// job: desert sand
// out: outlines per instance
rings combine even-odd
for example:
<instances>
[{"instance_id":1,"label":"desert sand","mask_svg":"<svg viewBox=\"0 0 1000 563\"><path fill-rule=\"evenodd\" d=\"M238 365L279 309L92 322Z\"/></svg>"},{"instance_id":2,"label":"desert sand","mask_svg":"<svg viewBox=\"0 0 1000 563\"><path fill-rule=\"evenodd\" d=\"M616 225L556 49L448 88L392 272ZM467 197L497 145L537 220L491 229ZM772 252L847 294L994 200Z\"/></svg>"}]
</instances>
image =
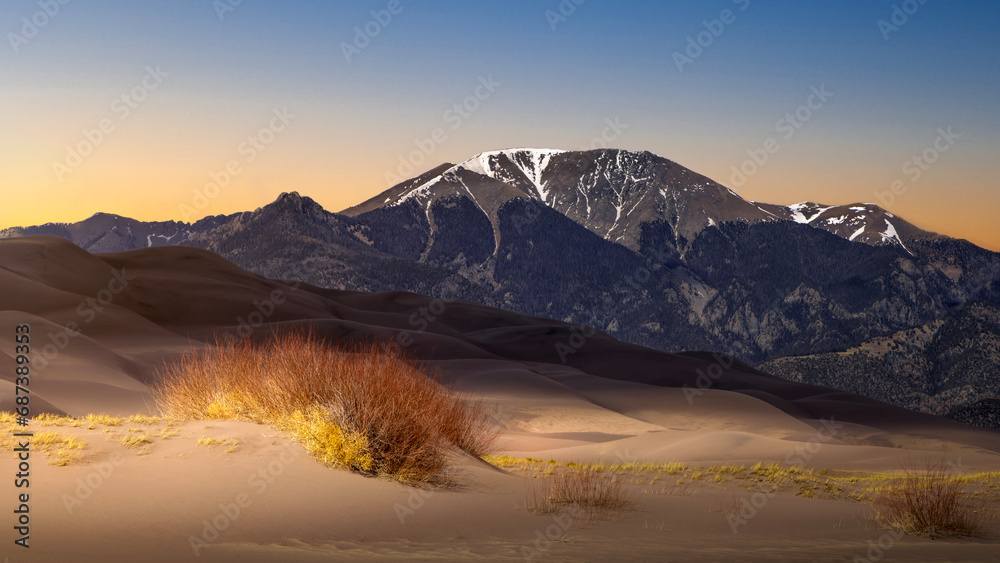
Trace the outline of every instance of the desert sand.
<instances>
[{"instance_id":1,"label":"desert sand","mask_svg":"<svg viewBox=\"0 0 1000 563\"><path fill-rule=\"evenodd\" d=\"M31 382L32 412L72 416L158 414L148 387L165 364L228 333L266 338L273 328L304 326L339 342L359 342L376 338L406 343L406 352L439 372L446 383L490 402L503 429L498 454L556 463L683 463L692 468L776 462L812 470L893 471L905 463L944 462L965 472L1000 470L1000 435L826 389L781 381L736 362L725 367L708 353L673 355L627 345L596 332L562 362L556 345L577 342L578 329L559 322L405 293L360 294L260 278L206 252L176 246L94 256L55 236L0 239L0 410L14 410L14 326L30 323L38 362ZM78 459L59 466L36 450L31 465L31 549L15 546L11 509L16 508L16 457L0 451L6 534L0 553L11 561L325 561L329 560L750 561L992 561L1000 551L1000 522L991 520L981 538L938 540L888 535L869 519L869 505L845 498L809 498L788 487L769 497L738 527L726 514L753 493L734 481L693 480L679 488L676 476L637 476L628 484L637 497L633 509L602 519L525 511L526 491L537 479L456 453L450 471L451 487L424 490L323 466L278 430L246 421L153 421L30 427L34 432L55 431L87 442ZM421 308L432 312L426 323L413 321ZM122 442L131 435L144 438L130 447Z\"/></svg>"}]
</instances>

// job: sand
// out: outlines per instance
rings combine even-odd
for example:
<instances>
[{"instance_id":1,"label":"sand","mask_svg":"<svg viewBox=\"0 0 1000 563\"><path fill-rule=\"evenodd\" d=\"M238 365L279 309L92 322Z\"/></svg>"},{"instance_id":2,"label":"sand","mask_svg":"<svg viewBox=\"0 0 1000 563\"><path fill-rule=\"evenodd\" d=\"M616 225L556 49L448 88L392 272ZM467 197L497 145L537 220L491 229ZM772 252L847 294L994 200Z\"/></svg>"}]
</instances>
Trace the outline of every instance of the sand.
<instances>
[{"instance_id":1,"label":"sand","mask_svg":"<svg viewBox=\"0 0 1000 563\"><path fill-rule=\"evenodd\" d=\"M719 361L706 354L666 354L622 344L598 332L562 362L555 348L575 334L569 325L460 302L435 303L435 317L423 331L412 313L432 305L431 298L404 293L360 294L260 278L206 252L178 246L93 256L56 237L24 237L0 241L0 411L13 409L14 325L31 323L37 355L47 357L31 381L33 413L126 415L158 412L148 387L164 363L210 343L218 334L244 332L263 339L274 328L305 326L341 342L408 335L407 354L425 361L456 389L486 398L503 426L500 454L569 463L685 462L693 467L773 461L807 468L858 471L895 470L903 463L944 460L965 471L1000 470L1000 435L825 389L781 381L736 363L698 390L699 376ZM0 451L8 525L0 555L14 561L246 561L409 560L670 561L779 560L802 561L991 561L1000 553L1000 524L992 520L980 539L939 540L889 536L868 519L868 505L854 501L806 498L784 489L734 532L726 511L751 493L736 483L695 483L682 490L654 491L646 483L630 483L638 496L634 509L603 521L555 517L523 509L530 478L457 454L451 466L452 487L428 491L323 466L283 434L266 426L234 421L158 422L152 425L30 427L74 436L88 442L79 459L64 466L49 465L40 451L32 459L30 551L13 545L16 458ZM124 446L120 440L128 436L149 436L137 449ZM225 442L211 447L197 444L204 437Z\"/></svg>"}]
</instances>

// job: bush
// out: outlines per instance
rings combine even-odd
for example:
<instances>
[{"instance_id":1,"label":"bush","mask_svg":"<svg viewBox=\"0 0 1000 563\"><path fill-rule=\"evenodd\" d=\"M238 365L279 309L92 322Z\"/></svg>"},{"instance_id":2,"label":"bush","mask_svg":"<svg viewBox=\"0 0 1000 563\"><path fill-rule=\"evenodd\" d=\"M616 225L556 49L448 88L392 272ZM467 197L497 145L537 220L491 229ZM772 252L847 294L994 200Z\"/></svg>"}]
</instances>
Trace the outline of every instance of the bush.
<instances>
[{"instance_id":1,"label":"bush","mask_svg":"<svg viewBox=\"0 0 1000 563\"><path fill-rule=\"evenodd\" d=\"M892 481L875 492L872 502L875 520L888 528L909 534L928 537L953 536L977 536L981 534L986 518L984 507L972 500L963 488L961 479L952 475L948 469L940 464L931 464L923 471L918 471L911 467L905 468L903 476Z\"/></svg>"},{"instance_id":2,"label":"bush","mask_svg":"<svg viewBox=\"0 0 1000 563\"><path fill-rule=\"evenodd\" d=\"M634 496L625 487L624 481L613 474L584 468L573 468L555 472L551 479L546 479L540 487L530 486L527 495L526 509L546 513L556 512L574 506L584 510L592 517L619 513L630 508L634 502Z\"/></svg>"},{"instance_id":3,"label":"bush","mask_svg":"<svg viewBox=\"0 0 1000 563\"><path fill-rule=\"evenodd\" d=\"M292 433L318 460L362 473L393 476L410 482L428 482L438 479L451 444L476 457L489 452L499 435L499 430L492 422L482 401L468 399L439 384L434 376L405 358L388 353L376 343L344 350L330 345L309 334L294 332L277 335L262 344L246 340L222 340L214 347L196 352L165 369L153 391L164 414L189 419L240 419L269 424Z\"/></svg>"}]
</instances>

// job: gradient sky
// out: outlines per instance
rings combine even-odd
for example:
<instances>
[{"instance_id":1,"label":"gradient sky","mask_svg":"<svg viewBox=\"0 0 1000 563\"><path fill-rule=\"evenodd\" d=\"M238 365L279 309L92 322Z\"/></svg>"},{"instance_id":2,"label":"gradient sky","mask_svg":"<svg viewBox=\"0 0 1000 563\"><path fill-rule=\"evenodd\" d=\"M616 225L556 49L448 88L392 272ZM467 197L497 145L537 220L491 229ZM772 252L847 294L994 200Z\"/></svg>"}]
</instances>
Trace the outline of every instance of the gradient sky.
<instances>
[{"instance_id":1,"label":"gradient sky","mask_svg":"<svg viewBox=\"0 0 1000 563\"><path fill-rule=\"evenodd\" d=\"M881 197L888 209L922 227L1000 250L998 173L1000 165L1000 2L717 0L695 2L572 0L486 2L402 0L386 26L372 21L391 1L245 1L219 17L217 6L238 0L70 0L51 17L38 15L48 0L5 0L0 6L0 132L0 227L80 220L101 210L149 221L252 210L294 189L337 212L389 188L390 177L437 128L445 134L423 144L431 154L413 168L418 173L445 161L460 162L482 151L512 147L584 148L598 141L611 120L625 125L609 145L657 153L725 184L748 199L787 204L807 200L836 204L875 201L897 181L894 201ZM801 115L809 117L790 137L778 122L807 102L814 87L834 94ZM296 116L259 151L242 144L271 124L275 109ZM744 181L732 173L771 137L778 149ZM239 169L229 184L204 200L196 195L233 160ZM101 122L112 127L78 164L67 157L67 147L87 147ZM465 117L451 110L491 79L496 84ZM366 27L378 33L348 61L341 48ZM701 32L706 47L679 70L675 60ZM904 164L926 151L937 160L917 177ZM885 36L878 20L892 23L894 5L915 10ZM729 9L733 17L709 43L706 25ZM152 91L141 88L149 68L166 73ZM939 128L959 136L934 151ZM142 101L129 108L120 98L136 89ZM22 18L45 24L33 30Z\"/></svg>"}]
</instances>

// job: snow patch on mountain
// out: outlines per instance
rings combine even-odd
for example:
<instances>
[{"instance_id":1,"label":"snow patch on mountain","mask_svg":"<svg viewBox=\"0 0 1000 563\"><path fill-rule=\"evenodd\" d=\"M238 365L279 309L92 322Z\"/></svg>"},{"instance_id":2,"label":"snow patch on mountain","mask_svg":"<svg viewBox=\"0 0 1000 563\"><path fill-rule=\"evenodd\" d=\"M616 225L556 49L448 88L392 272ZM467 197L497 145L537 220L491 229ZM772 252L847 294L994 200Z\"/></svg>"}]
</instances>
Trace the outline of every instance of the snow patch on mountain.
<instances>
[{"instance_id":1,"label":"snow patch on mountain","mask_svg":"<svg viewBox=\"0 0 1000 563\"><path fill-rule=\"evenodd\" d=\"M180 229L176 229L175 233L169 236L157 234L154 233L147 235L147 247L153 247L153 238L162 239L164 244L171 244L177 236L182 234ZM186 230L178 241L191 236L191 231Z\"/></svg>"},{"instance_id":2,"label":"snow patch on mountain","mask_svg":"<svg viewBox=\"0 0 1000 563\"><path fill-rule=\"evenodd\" d=\"M791 213L793 221L803 224L810 224L824 212L832 208L832 206L823 207L811 202L801 202L786 207ZM804 212L812 214L808 218Z\"/></svg>"},{"instance_id":3,"label":"snow patch on mountain","mask_svg":"<svg viewBox=\"0 0 1000 563\"><path fill-rule=\"evenodd\" d=\"M897 244L913 256L913 253L904 245L897 232L894 225L887 219L885 221L886 227L885 231L880 234L884 242L894 243Z\"/></svg>"},{"instance_id":4,"label":"snow patch on mountain","mask_svg":"<svg viewBox=\"0 0 1000 563\"><path fill-rule=\"evenodd\" d=\"M550 149L518 148L495 151L490 151L482 153L454 167L460 168L501 181L505 179L498 177L494 162L502 156L507 157L518 169L533 186L543 202L548 202L549 193L542 179L543 174L553 156L566 151Z\"/></svg>"},{"instance_id":5,"label":"snow patch on mountain","mask_svg":"<svg viewBox=\"0 0 1000 563\"><path fill-rule=\"evenodd\" d=\"M424 196L442 179L459 182L468 192L468 188L460 179L458 172L463 170L501 181L507 180L498 174L499 168L496 164L500 157L507 157L533 186L542 202L547 202L549 193L542 179L543 174L553 156L567 151L552 149L516 148L483 152L446 170L440 175L402 194L393 205L398 205L414 197Z\"/></svg>"},{"instance_id":6,"label":"snow patch on mountain","mask_svg":"<svg viewBox=\"0 0 1000 563\"><path fill-rule=\"evenodd\" d=\"M735 220L790 221L824 230L854 242L873 245L897 245L905 249L900 236L887 219L884 229L882 219L892 216L875 204L865 203L832 206L806 201L784 206L746 201L732 190L700 177L692 178L690 172L682 167L671 177L670 162L665 165L655 155L618 150L592 151L592 161L574 178L573 167L553 171L552 162L564 162L557 156L569 151L532 148L512 148L481 153L449 168L440 174L391 198L385 205L397 205L418 197L422 207L442 187L448 187L442 193L453 193L456 189L485 212L484 205L490 203L473 177L483 177L516 187L526 195L556 209L608 240L636 244L637 212L644 218L659 216L667 218L674 229L686 229L685 237L690 240L702 228L715 227L734 219L732 208L720 206L702 209L699 220L683 219L685 213L697 212L690 204L706 194L732 199L738 207L743 201L751 206L737 213ZM662 183L652 179L663 175ZM570 162L586 162L583 157Z\"/></svg>"}]
</instances>

